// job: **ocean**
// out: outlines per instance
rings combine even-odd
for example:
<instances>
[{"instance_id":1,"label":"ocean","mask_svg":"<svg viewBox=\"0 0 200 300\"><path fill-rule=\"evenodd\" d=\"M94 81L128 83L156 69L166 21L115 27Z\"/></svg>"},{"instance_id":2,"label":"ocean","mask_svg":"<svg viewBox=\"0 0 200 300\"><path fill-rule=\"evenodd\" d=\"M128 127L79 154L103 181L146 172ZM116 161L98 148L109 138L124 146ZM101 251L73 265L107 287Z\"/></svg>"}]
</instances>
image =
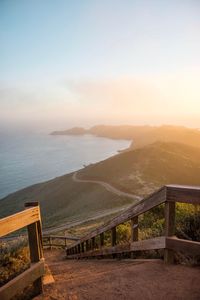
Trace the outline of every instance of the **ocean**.
<instances>
[{"instance_id":1,"label":"ocean","mask_svg":"<svg viewBox=\"0 0 200 300\"><path fill-rule=\"evenodd\" d=\"M117 151L129 147L131 141L125 140L114 140L90 135L76 136L53 136L46 133L21 133L0 133L0 199L9 194L33 184L45 181L79 169L86 165L100 161L117 154Z\"/></svg>"}]
</instances>

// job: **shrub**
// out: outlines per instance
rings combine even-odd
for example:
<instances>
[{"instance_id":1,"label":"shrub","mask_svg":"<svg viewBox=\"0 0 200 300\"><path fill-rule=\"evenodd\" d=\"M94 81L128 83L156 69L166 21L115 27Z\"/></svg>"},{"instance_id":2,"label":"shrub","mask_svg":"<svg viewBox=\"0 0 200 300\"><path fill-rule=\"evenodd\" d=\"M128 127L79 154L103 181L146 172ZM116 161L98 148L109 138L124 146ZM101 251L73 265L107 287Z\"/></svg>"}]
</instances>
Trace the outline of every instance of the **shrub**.
<instances>
[{"instance_id":1,"label":"shrub","mask_svg":"<svg viewBox=\"0 0 200 300\"><path fill-rule=\"evenodd\" d=\"M28 268L30 264L30 260L29 249L27 245L27 240L24 238L19 238L6 242L1 242L0 245L0 286L1 286L13 278L21 273Z\"/></svg>"}]
</instances>

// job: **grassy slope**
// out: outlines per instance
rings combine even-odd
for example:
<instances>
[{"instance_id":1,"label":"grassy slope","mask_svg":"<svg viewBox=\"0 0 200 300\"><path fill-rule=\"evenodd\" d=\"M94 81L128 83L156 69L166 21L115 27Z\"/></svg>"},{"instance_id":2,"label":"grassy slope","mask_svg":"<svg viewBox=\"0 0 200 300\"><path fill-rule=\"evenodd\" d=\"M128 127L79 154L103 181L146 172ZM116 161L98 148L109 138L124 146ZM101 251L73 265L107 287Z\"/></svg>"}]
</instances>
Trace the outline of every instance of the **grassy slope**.
<instances>
[{"instance_id":1,"label":"grassy slope","mask_svg":"<svg viewBox=\"0 0 200 300\"><path fill-rule=\"evenodd\" d=\"M43 221L45 226L51 226L60 224L66 221L87 219L89 217L96 214L101 211L110 209L114 207L121 207L133 203L133 200L118 196L108 192L102 187L96 184L84 183L75 183L72 179L71 173L70 175L65 175L46 182L34 185L19 191L8 196L1 200L0 199L1 206L0 213L0 217L5 216L20 210L23 209L24 203L28 201L39 201L41 206Z\"/></svg>"},{"instance_id":2,"label":"grassy slope","mask_svg":"<svg viewBox=\"0 0 200 300\"><path fill-rule=\"evenodd\" d=\"M139 195L145 195L153 191L164 184L174 183L200 185L200 149L182 144L158 142L140 149L122 153L99 163L89 166L79 171L78 176L85 178L107 181L122 190L132 192ZM41 205L43 220L45 226L51 226L60 224L65 221L82 220L96 214L100 211L123 206L131 203L132 201L123 197L119 197L107 191L100 185L89 183L77 183L73 182L71 174L68 174L43 183L32 186L12 194L1 200L0 217L4 216L17 211L23 208L24 202L29 201L39 201Z\"/></svg>"},{"instance_id":3,"label":"grassy slope","mask_svg":"<svg viewBox=\"0 0 200 300\"><path fill-rule=\"evenodd\" d=\"M101 125L93 127L88 131L96 135L101 136L118 139L120 138L134 140L130 148L142 147L153 143L157 141L172 142L178 142L197 147L200 147L200 132L198 129L194 129L188 128L181 126L163 125L165 126L108 126Z\"/></svg>"},{"instance_id":4,"label":"grassy slope","mask_svg":"<svg viewBox=\"0 0 200 300\"><path fill-rule=\"evenodd\" d=\"M155 143L144 147L140 149L137 149L117 155L94 165L90 165L79 173L79 178L102 180L110 183L122 190L134 193L140 195L145 195L151 192L157 188L165 184L176 183L194 185L200 185L200 149L186 145L177 143L171 143L157 142Z\"/></svg>"}]
</instances>

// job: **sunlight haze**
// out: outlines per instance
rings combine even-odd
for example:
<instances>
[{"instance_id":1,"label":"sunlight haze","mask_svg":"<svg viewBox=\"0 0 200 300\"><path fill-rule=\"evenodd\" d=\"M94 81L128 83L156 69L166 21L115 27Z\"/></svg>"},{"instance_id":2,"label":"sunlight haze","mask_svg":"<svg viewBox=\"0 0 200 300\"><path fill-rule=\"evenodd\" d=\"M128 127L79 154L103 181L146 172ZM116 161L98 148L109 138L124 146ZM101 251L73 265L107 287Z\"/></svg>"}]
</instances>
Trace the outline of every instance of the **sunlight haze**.
<instances>
[{"instance_id":1,"label":"sunlight haze","mask_svg":"<svg viewBox=\"0 0 200 300\"><path fill-rule=\"evenodd\" d=\"M199 1L62 1L11 1L1 1L0 8L1 61L0 66L0 117L2 126L34 126L48 128L63 128L76 125L91 126L98 123L115 124L176 124L200 128L200 5Z\"/></svg>"}]
</instances>

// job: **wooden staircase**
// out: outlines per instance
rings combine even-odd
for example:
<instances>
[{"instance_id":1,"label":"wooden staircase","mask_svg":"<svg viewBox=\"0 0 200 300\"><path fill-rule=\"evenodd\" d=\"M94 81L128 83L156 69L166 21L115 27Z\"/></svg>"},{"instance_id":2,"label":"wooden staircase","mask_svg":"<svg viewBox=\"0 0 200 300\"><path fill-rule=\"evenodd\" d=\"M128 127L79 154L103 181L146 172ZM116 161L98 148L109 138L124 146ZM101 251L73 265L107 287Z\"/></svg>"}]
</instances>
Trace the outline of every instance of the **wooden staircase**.
<instances>
[{"instance_id":1,"label":"wooden staircase","mask_svg":"<svg viewBox=\"0 0 200 300\"><path fill-rule=\"evenodd\" d=\"M111 220L80 239L69 247L66 248L67 258L77 258L102 257L111 256L115 257L116 254L131 253L138 251L143 251L160 249L164 249L164 259L165 263L174 263L174 253L177 251L188 253L195 256L200 254L200 242L191 241L177 238L175 235L175 226L176 204L177 202L200 205L200 187L173 185L166 185L157 191L131 207ZM138 221L138 216L150 210L162 204L165 214L165 231L163 236L153 238L144 240L138 240L138 229L140 225ZM117 226L126 222L130 220L131 232L131 239L129 243L121 244L117 236ZM104 236L107 231L111 231L111 241L110 246L104 246Z\"/></svg>"}]
</instances>

